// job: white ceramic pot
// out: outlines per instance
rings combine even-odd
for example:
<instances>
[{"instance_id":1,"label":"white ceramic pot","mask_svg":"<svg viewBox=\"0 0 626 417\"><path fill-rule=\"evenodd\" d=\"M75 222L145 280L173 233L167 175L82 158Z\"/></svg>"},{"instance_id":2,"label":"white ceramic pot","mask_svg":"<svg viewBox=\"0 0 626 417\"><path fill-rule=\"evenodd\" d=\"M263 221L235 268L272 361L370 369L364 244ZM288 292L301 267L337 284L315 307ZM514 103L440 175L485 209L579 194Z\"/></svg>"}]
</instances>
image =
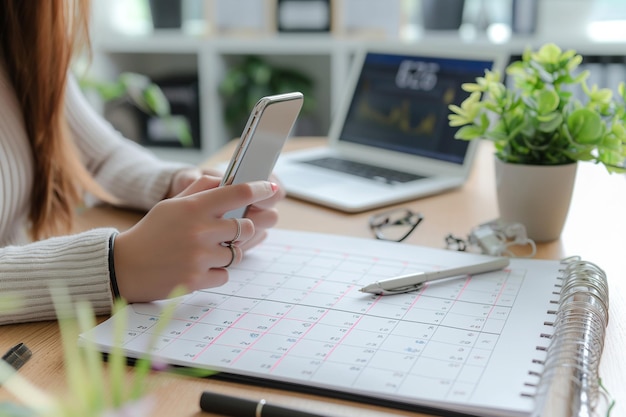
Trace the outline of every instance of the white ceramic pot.
<instances>
[{"instance_id":1,"label":"white ceramic pot","mask_svg":"<svg viewBox=\"0 0 626 417\"><path fill-rule=\"evenodd\" d=\"M515 164L507 163L495 158L495 169L496 187L500 218L505 221L522 223L526 228L528 237L538 242L552 241L559 238L566 220L572 196L577 168L577 163L550 166Z\"/></svg>"}]
</instances>

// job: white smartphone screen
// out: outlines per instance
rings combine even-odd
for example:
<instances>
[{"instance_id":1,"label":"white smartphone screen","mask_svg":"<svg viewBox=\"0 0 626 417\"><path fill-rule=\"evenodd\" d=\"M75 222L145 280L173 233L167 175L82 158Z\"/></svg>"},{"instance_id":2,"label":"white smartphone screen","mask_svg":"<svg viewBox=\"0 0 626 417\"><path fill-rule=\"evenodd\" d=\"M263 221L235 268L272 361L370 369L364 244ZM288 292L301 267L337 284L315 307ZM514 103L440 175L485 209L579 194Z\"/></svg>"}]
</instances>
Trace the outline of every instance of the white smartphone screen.
<instances>
[{"instance_id":1,"label":"white smartphone screen","mask_svg":"<svg viewBox=\"0 0 626 417\"><path fill-rule=\"evenodd\" d=\"M298 92L293 92L265 97L261 98L254 107L224 175L221 185L230 185L259 180L265 180L269 178L285 142L289 136L301 109L303 102L303 95ZM245 215L246 206L227 213L224 217L241 217Z\"/></svg>"}]
</instances>

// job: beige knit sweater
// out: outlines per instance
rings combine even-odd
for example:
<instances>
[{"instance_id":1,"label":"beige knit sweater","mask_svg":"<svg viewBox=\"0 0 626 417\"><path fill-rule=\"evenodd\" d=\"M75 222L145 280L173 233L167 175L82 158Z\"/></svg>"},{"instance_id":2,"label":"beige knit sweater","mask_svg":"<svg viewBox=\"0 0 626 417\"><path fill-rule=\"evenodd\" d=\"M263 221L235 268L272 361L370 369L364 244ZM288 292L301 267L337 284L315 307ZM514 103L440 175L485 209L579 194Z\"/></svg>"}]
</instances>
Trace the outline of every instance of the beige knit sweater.
<instances>
[{"instance_id":1,"label":"beige knit sweater","mask_svg":"<svg viewBox=\"0 0 626 417\"><path fill-rule=\"evenodd\" d=\"M0 324L55 319L55 312L49 289L51 284L60 283L67 287L74 300L83 299L90 301L98 315L110 312L112 297L109 284L108 245L113 228L95 229L78 234L34 242L28 240L28 209L33 182L40 179L33 178L33 163L27 139L24 122L12 86L0 59L0 301L6 297L17 297L23 302L19 309L4 314L0 304ZM82 95L74 79L70 79L65 104L66 115L78 148L88 169L99 183L127 206L140 209L148 209L165 196L173 173L183 165L162 162L140 146L122 137L93 110Z\"/></svg>"}]
</instances>

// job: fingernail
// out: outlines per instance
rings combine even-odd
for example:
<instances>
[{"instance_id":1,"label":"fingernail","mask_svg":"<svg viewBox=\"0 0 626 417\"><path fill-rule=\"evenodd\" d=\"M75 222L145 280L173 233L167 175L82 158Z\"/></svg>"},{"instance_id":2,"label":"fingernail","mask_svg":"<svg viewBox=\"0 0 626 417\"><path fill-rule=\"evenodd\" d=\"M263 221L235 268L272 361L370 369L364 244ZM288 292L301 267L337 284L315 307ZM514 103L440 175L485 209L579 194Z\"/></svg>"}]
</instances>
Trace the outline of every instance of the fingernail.
<instances>
[{"instance_id":1,"label":"fingernail","mask_svg":"<svg viewBox=\"0 0 626 417\"><path fill-rule=\"evenodd\" d=\"M278 184L274 183L275 182L270 182L271 188L273 192L276 192L277 191L279 187Z\"/></svg>"}]
</instances>

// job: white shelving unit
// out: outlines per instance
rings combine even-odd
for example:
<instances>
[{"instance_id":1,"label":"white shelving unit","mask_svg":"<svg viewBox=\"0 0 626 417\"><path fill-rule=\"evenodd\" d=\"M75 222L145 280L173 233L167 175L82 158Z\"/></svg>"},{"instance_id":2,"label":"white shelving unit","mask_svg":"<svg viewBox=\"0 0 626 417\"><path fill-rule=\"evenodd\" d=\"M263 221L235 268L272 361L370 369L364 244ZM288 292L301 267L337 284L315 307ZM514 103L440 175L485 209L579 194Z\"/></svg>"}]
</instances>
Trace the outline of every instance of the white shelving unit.
<instances>
[{"instance_id":1,"label":"white shelving unit","mask_svg":"<svg viewBox=\"0 0 626 417\"><path fill-rule=\"evenodd\" d=\"M257 39L235 38L195 38L180 33L153 33L148 36L109 36L93 39L94 59L92 69L96 76L111 79L124 71L135 71L156 78L172 75L197 74L199 83L201 124L201 149L187 149L150 147L158 154L171 159L197 163L205 159L232 138L223 122L221 99L218 91L218 87L227 70L247 55L257 55L278 66L300 70L312 77L315 83L314 93L318 105L308 124L308 133L323 135L327 133L333 112L342 96L342 91L347 79L354 51L358 48L359 42L346 40L340 41L329 36L303 36L297 35L266 37Z\"/></svg>"},{"instance_id":2,"label":"white shelving unit","mask_svg":"<svg viewBox=\"0 0 626 417\"><path fill-rule=\"evenodd\" d=\"M122 71L136 71L155 78L173 74L197 74L199 82L201 122L201 149L187 149L151 147L157 154L172 159L193 162L203 161L232 138L223 122L222 101L219 95L218 87L227 70L247 55L258 55L277 66L301 70L312 77L315 83L314 93L317 104L315 112L307 122L307 135L324 135L328 133L334 112L342 99L355 53L365 42L369 44L399 44L401 40L359 39L344 39L327 34L323 35L287 34L267 35L256 38L231 38L215 37L199 38L175 32L156 32L142 36L109 35L93 39L94 55L94 68L98 70L97 76L113 78ZM443 49L452 42L459 42L458 36L441 36L437 38L410 42L417 49L424 48L431 51L439 45Z\"/></svg>"},{"instance_id":3,"label":"white shelving unit","mask_svg":"<svg viewBox=\"0 0 626 417\"><path fill-rule=\"evenodd\" d=\"M196 163L203 161L232 138L224 124L218 87L228 68L247 55L258 55L279 66L302 70L314 79L317 108L308 125L307 134L325 135L328 131L334 112L342 98L354 53L364 43L398 44L404 41L396 39L386 40L340 38L331 34L264 34L257 37L194 37L179 31L157 31L144 35L129 36L100 30L93 37L94 59L92 67L98 76L112 78L122 71L137 71L152 77L160 77L175 74L196 74L199 80L201 149L182 149L167 147L151 147L156 154L167 159ZM467 43L467 48L484 47L505 48L513 54L520 54L526 45L538 46L548 41L554 41L564 48L573 48L583 55L592 55L596 57L622 57L626 55L626 46L622 43L596 43L582 37L565 39L554 37L546 38L545 33L533 38L520 38L511 40L505 45L494 45L484 38ZM463 43L458 34L436 35L429 34L411 42L416 50L451 47Z\"/></svg>"}]
</instances>

